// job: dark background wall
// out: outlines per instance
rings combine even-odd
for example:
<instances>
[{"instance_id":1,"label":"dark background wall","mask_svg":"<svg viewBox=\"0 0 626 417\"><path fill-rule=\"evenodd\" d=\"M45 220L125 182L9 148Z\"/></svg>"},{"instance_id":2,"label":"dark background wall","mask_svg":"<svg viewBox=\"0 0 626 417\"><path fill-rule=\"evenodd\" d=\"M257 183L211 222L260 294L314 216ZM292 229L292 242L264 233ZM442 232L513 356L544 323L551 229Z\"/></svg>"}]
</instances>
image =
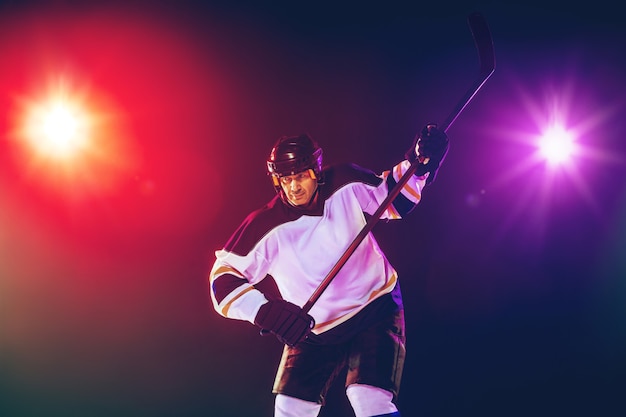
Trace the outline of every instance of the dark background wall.
<instances>
[{"instance_id":1,"label":"dark background wall","mask_svg":"<svg viewBox=\"0 0 626 417\"><path fill-rule=\"evenodd\" d=\"M214 255L247 213L274 195L264 169L264 159L277 136L308 132L323 145L326 163L352 161L381 172L398 161L423 123L443 121L474 78L478 64L465 16L481 10L491 25L497 56L497 71L449 131L452 145L444 166L413 215L400 223L380 223L374 232L399 272L406 303L409 350L399 405L404 416L484 416L623 415L626 339L626 179L624 128L625 71L623 13L615 5L560 2L389 2L367 5L356 2L274 3L270 6L246 2L139 2L5 1L0 3L0 101L6 117L2 117L0 148L0 414L10 416L202 416L239 417L271 415L273 400L270 390L281 348L275 339L260 337L252 325L220 318L210 306L206 277ZM97 150L68 166L33 159L14 138L20 111L45 91L47 83L60 79L102 113ZM534 141L543 126L558 119L579 135L580 150L571 165L552 171L534 157ZM339 382L333 389L323 416L351 415Z\"/></svg>"}]
</instances>

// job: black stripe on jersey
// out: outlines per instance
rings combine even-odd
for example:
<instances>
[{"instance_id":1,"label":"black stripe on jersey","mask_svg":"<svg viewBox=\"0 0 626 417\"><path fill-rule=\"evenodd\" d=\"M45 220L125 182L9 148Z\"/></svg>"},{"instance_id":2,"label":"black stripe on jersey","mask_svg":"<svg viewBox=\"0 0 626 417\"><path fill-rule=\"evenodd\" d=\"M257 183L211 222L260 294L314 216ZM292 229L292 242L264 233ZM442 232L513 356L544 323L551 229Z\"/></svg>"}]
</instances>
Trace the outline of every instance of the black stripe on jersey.
<instances>
[{"instance_id":1,"label":"black stripe on jersey","mask_svg":"<svg viewBox=\"0 0 626 417\"><path fill-rule=\"evenodd\" d=\"M285 202L277 195L266 205L250 214L239 227L225 245L224 250L245 257L259 241L272 230L282 224L296 220L304 215L313 216L322 216L325 201L341 188L351 183L359 182L374 186L379 186L382 180L372 171L365 169L354 164L343 164L324 169L322 173L323 182L320 183L318 197L314 205L306 208L295 207Z\"/></svg>"},{"instance_id":2,"label":"black stripe on jersey","mask_svg":"<svg viewBox=\"0 0 626 417\"><path fill-rule=\"evenodd\" d=\"M218 277L213 281L212 288L216 301L220 303L234 290L244 284L248 283L248 281L230 274L225 274ZM282 296L278 288L274 279L271 275L268 275L258 283L253 286L262 293L269 300L282 299Z\"/></svg>"},{"instance_id":3,"label":"black stripe on jersey","mask_svg":"<svg viewBox=\"0 0 626 417\"><path fill-rule=\"evenodd\" d=\"M248 281L230 274L225 274L218 277L213 281L212 288L213 293L218 303L221 303L227 295L228 295L237 288L244 284L248 283Z\"/></svg>"},{"instance_id":4,"label":"black stripe on jersey","mask_svg":"<svg viewBox=\"0 0 626 417\"><path fill-rule=\"evenodd\" d=\"M400 216L403 217L409 213L415 208L416 204L410 200L401 193L399 193L397 197L393 200L392 204ZM396 186L397 183L393 176L391 171L387 177L387 185L389 192Z\"/></svg>"}]
</instances>

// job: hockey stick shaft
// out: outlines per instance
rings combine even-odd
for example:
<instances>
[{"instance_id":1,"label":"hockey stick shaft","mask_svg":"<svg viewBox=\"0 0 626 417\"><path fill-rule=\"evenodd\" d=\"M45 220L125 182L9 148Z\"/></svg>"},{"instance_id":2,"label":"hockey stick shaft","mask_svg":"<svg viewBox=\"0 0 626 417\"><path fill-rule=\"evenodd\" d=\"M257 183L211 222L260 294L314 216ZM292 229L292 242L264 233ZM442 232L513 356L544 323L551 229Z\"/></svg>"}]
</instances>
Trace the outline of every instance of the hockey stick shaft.
<instances>
[{"instance_id":1,"label":"hockey stick shaft","mask_svg":"<svg viewBox=\"0 0 626 417\"><path fill-rule=\"evenodd\" d=\"M445 133L495 70L495 57L492 39L487 23L483 16L477 12L468 16L468 23L479 55L480 69L479 75L471 86L441 126L441 128ZM364 226L307 301L302 308L304 312L308 313L364 239L370 233L381 217L401 191L423 161L415 160L410 166L375 212L368 220Z\"/></svg>"}]
</instances>

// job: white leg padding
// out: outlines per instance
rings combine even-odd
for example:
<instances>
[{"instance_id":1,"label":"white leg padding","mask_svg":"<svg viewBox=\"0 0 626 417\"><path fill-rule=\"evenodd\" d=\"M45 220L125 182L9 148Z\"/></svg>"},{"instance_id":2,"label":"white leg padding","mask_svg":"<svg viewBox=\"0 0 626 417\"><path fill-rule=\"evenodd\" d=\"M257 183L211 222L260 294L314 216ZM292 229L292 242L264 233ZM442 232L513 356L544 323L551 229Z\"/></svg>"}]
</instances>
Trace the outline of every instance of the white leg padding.
<instances>
[{"instance_id":1,"label":"white leg padding","mask_svg":"<svg viewBox=\"0 0 626 417\"><path fill-rule=\"evenodd\" d=\"M393 394L386 390L373 386L361 384L352 384L347 387L346 392L347 396L354 411L356 417L368 417L393 413L398 411L396 406L392 402L393 398Z\"/></svg>"},{"instance_id":2,"label":"white leg padding","mask_svg":"<svg viewBox=\"0 0 626 417\"><path fill-rule=\"evenodd\" d=\"M275 400L275 417L317 417L321 408L321 404L315 403L280 394L277 394Z\"/></svg>"}]
</instances>

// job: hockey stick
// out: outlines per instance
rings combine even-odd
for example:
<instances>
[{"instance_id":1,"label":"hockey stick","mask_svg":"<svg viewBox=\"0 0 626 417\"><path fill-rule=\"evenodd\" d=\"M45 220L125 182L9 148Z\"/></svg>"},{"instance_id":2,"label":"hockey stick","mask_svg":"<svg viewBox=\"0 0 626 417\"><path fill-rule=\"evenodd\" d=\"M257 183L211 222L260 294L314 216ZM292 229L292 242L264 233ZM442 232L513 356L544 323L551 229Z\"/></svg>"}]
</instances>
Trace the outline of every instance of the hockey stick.
<instances>
[{"instance_id":1,"label":"hockey stick","mask_svg":"<svg viewBox=\"0 0 626 417\"><path fill-rule=\"evenodd\" d=\"M452 124L495 70L495 56L491 34L485 18L479 13L473 13L468 16L468 22L478 53L480 68L479 75L448 117L441 126L440 129L446 132ZM413 162L388 195L368 221L343 254L316 289L302 308L307 314L363 240L378 222L383 213L397 196L408 181L412 177L419 165L429 162L423 159L418 159Z\"/></svg>"}]
</instances>

